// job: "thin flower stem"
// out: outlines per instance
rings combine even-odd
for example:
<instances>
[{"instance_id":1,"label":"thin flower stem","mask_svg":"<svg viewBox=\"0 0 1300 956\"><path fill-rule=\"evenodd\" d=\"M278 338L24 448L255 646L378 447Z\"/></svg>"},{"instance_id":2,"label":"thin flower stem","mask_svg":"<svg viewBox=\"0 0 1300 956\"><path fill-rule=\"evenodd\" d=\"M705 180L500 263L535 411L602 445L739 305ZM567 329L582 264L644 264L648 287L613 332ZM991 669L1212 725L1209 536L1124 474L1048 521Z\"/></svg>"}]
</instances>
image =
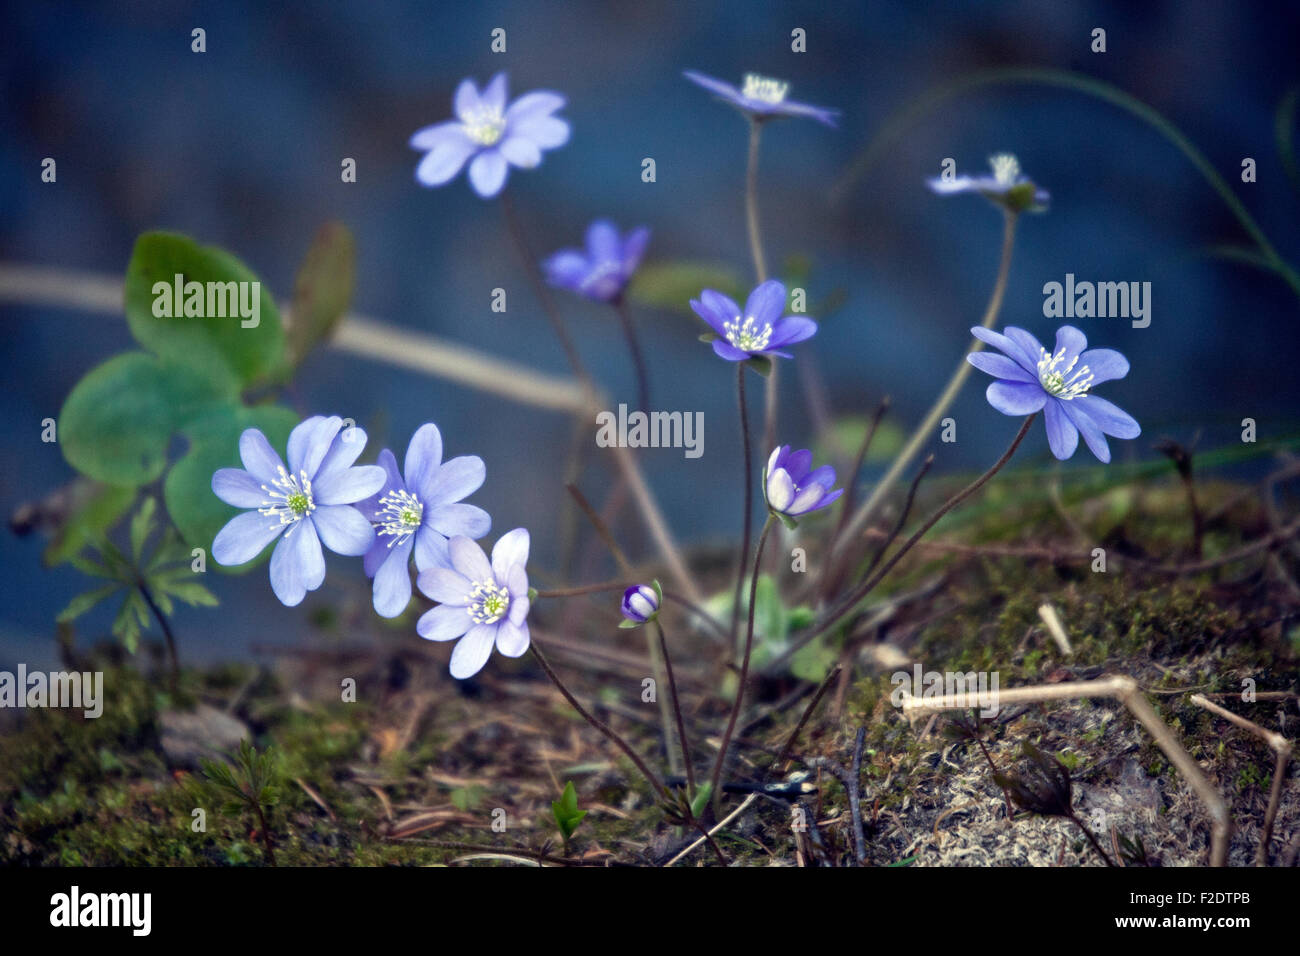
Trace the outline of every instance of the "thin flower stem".
<instances>
[{"instance_id":1,"label":"thin flower stem","mask_svg":"<svg viewBox=\"0 0 1300 956\"><path fill-rule=\"evenodd\" d=\"M874 488L871 494L854 515L845 531L844 539L852 537L862 529L882 500L928 439L935 427L954 401L973 369L964 355L943 391L890 467ZM1018 217L1014 212L1004 214L1004 227L999 268L993 291L980 324L983 329L991 329L1000 312L1007 284ZM984 348L984 343L977 340L967 354L978 352Z\"/></svg>"},{"instance_id":2,"label":"thin flower stem","mask_svg":"<svg viewBox=\"0 0 1300 956\"><path fill-rule=\"evenodd\" d=\"M835 573L837 566L833 558L849 518L853 511L860 474L867 454L883 417L891 405L890 396L884 396L872 420L866 431L844 485L845 489L836 526L828 545L828 560L823 561L823 569L819 585L819 592L825 601L839 582L840 575Z\"/></svg>"},{"instance_id":3,"label":"thin flower stem","mask_svg":"<svg viewBox=\"0 0 1300 956\"><path fill-rule=\"evenodd\" d=\"M1079 827L1087 838L1096 852L1105 862L1108 867L1115 867L1116 865L1109 856L1105 852L1096 838L1089 828L1075 815L1071 814L1068 818Z\"/></svg>"},{"instance_id":4,"label":"thin flower stem","mask_svg":"<svg viewBox=\"0 0 1300 956\"><path fill-rule=\"evenodd\" d=\"M262 806L260 801L254 801L254 805L262 834L264 849L270 866L276 867L277 865L267 820Z\"/></svg>"},{"instance_id":5,"label":"thin flower stem","mask_svg":"<svg viewBox=\"0 0 1300 956\"><path fill-rule=\"evenodd\" d=\"M749 670L753 639L756 600L755 598L763 550L774 520L770 512L761 531L753 563L749 598L747 632L734 701L711 775L712 792L716 814L721 799L720 778L733 732L742 706Z\"/></svg>"},{"instance_id":6,"label":"thin flower stem","mask_svg":"<svg viewBox=\"0 0 1300 956\"><path fill-rule=\"evenodd\" d=\"M541 667L572 707L589 723L603 735L621 749L635 765L659 796L667 800L669 795L657 776L650 770L643 760L621 736L586 710L562 682L549 663L534 636L530 642L530 648Z\"/></svg>"},{"instance_id":7,"label":"thin flower stem","mask_svg":"<svg viewBox=\"0 0 1300 956\"><path fill-rule=\"evenodd\" d=\"M625 589L627 585L625 581L610 581L600 583L574 587L542 590L538 590L537 596L541 598L560 598L586 595L608 591Z\"/></svg>"},{"instance_id":8,"label":"thin flower stem","mask_svg":"<svg viewBox=\"0 0 1300 956\"><path fill-rule=\"evenodd\" d=\"M142 578L137 578L136 585L142 597L158 622L165 638L170 660L169 685L173 696L177 694L180 670L176 642L170 624L148 588Z\"/></svg>"},{"instance_id":9,"label":"thin flower stem","mask_svg":"<svg viewBox=\"0 0 1300 956\"><path fill-rule=\"evenodd\" d=\"M767 280L768 274L762 241L758 202L758 168L762 123L759 119L751 118L746 176L745 202L748 237L757 283L761 284ZM762 446L765 455L770 454L775 441L779 369L777 361L773 360L765 384L764 407L764 428Z\"/></svg>"},{"instance_id":10,"label":"thin flower stem","mask_svg":"<svg viewBox=\"0 0 1300 956\"><path fill-rule=\"evenodd\" d=\"M664 630L657 617L652 623L657 634L661 657L665 667L680 745L682 759L688 784L688 799L693 799L695 791L695 776L682 713L680 700Z\"/></svg>"},{"instance_id":11,"label":"thin flower stem","mask_svg":"<svg viewBox=\"0 0 1300 956\"><path fill-rule=\"evenodd\" d=\"M621 295L612 303L619 317L629 352L634 364L637 384L638 407L648 414L651 409L649 393L648 373L633 320L626 300Z\"/></svg>"},{"instance_id":12,"label":"thin flower stem","mask_svg":"<svg viewBox=\"0 0 1300 956\"><path fill-rule=\"evenodd\" d=\"M731 649L734 649L739 626L740 603L751 543L753 498L752 493L752 457L745 383L745 362L737 363L737 390L743 452L743 498L744 506L742 538L733 602L730 630Z\"/></svg>"},{"instance_id":13,"label":"thin flower stem","mask_svg":"<svg viewBox=\"0 0 1300 956\"><path fill-rule=\"evenodd\" d=\"M981 488L1009 461L1026 435L1037 414L1032 413L1026 417L1011 444L989 470L944 503L887 561L837 608L822 624L808 635L800 639L797 645L789 649L789 653L830 630L854 609L939 520Z\"/></svg>"},{"instance_id":14,"label":"thin flower stem","mask_svg":"<svg viewBox=\"0 0 1300 956\"><path fill-rule=\"evenodd\" d=\"M579 379L589 386L591 381L565 323L555 306L529 246L509 191L504 191L501 196L501 206L505 219L507 232L515 245L535 292L545 311L572 369Z\"/></svg>"},{"instance_id":15,"label":"thin flower stem","mask_svg":"<svg viewBox=\"0 0 1300 956\"><path fill-rule=\"evenodd\" d=\"M919 486L932 464L935 456L929 454L911 484L903 507L900 512L898 519L893 529L882 542L863 573L863 577L869 575L876 567L888 549L902 532L910 515Z\"/></svg>"}]
</instances>

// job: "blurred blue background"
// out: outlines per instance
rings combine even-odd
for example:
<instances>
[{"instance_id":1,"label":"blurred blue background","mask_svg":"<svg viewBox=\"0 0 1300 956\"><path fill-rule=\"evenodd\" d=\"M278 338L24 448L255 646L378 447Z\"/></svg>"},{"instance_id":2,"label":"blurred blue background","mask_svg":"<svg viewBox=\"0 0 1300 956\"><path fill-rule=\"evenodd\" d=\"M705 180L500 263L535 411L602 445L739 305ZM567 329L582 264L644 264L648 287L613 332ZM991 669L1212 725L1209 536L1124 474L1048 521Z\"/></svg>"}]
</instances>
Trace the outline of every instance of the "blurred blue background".
<instances>
[{"instance_id":1,"label":"blurred blue background","mask_svg":"<svg viewBox=\"0 0 1300 956\"><path fill-rule=\"evenodd\" d=\"M1295 429L1298 300L1277 277L1204 255L1214 245L1247 242L1241 227L1191 164L1153 129L1113 106L1066 89L1003 85L966 92L919 116L865 176L832 197L832 189L885 123L927 91L981 69L1019 65L1074 70L1115 85L1166 114L1207 156L1288 261L1298 260L1297 206L1274 141L1274 112L1297 78L1295 3L769 3L750 0L445 3L159 3L6 5L1 15L0 260L122 274L139 232L166 227L233 250L283 297L317 226L331 218L348 224L359 245L355 310L560 375L566 365L502 228L501 209L473 195L463 176L437 191L416 186L410 133L447 117L457 81L508 70L512 96L537 87L563 91L574 135L535 171L514 171L508 185L539 254L577 243L594 216L653 227L649 261L695 259L725 263L750 280L742 201L745 126L737 115L680 76L689 67L735 82L748 70L790 79L793 98L842 109L840 129L788 120L765 131L761 169L762 214L769 261L804 253L813 260L812 300L841 287L849 298L807 348L836 413L869 411L888 392L900 423L915 423L953 369L986 302L997 262L1000 216L978 197L938 199L922 186L948 156L964 171L983 172L987 154L1009 149L1054 197L1051 212L1022 222L1002 322L1025 325L1049 340L1056 323L1042 317L1042 284L1065 278L1152 282L1153 323L1141 330L1118 318L1079 321L1094 343L1124 350L1134 371L1104 392L1145 425L1141 440L1115 444L1118 459L1152 455L1151 441L1165 434L1211 446L1237 440L1241 418L1256 417L1263 440ZM554 565L570 421L448 383L322 349L304 363L293 402L302 411L350 415L400 454L414 427L436 420L451 454L479 453L487 462L488 482L473 500L494 514L493 536L520 524L532 528L536 566ZM657 408L705 411L705 456L687 461L679 449L643 452L646 471L680 536L691 543L734 536L739 524L734 374L695 339L703 326L676 312L637 311ZM38 432L86 370L133 344L123 321L55 309L3 306L7 384L0 398L0 435L7 450L0 497L7 513L67 481L73 472ZM53 616L84 583L77 572L42 568L39 537L0 536L0 664L52 659ZM231 657L300 636L309 615L274 602L262 568L246 579L211 575L223 610L178 612L182 658ZM939 471L977 467L1004 445L1013 425L986 407L977 374L954 408L960 441L937 446ZM585 359L617 401L635 391L618 326L600 307L562 298ZM780 440L807 445L812 438L802 387L787 370ZM364 601L359 560L332 557L330 580ZM581 481L599 499L607 470L598 454ZM508 288L509 312L490 312L490 289ZM43 157L57 158L58 184L40 183ZM492 28L507 29L508 53L489 52ZM340 183L341 158L357 159L358 182ZM1255 157L1259 182L1240 183L1240 161ZM1047 456L1041 429L1027 445L1026 461ZM1092 28L1106 28L1108 52L1090 52ZM192 28L206 29L207 53L190 52ZM642 158L656 159L657 183L640 181ZM807 53L791 52L790 31L807 30ZM108 612L85 619L85 633L106 630Z\"/></svg>"}]
</instances>

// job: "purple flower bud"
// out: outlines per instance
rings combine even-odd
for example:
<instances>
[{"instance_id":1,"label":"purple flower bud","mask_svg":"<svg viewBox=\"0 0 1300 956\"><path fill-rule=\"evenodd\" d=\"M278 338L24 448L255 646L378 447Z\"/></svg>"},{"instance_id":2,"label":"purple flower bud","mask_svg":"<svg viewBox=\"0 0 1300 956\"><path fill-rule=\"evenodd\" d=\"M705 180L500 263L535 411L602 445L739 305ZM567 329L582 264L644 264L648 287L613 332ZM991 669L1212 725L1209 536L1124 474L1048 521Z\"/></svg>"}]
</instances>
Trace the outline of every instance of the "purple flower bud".
<instances>
[{"instance_id":1,"label":"purple flower bud","mask_svg":"<svg viewBox=\"0 0 1300 956\"><path fill-rule=\"evenodd\" d=\"M834 467L827 465L812 471L812 453L808 450L791 451L790 446L779 446L770 456L764 476L764 489L765 499L771 511L785 518L797 518L829 505L843 494L843 488L831 490L836 478Z\"/></svg>"},{"instance_id":2,"label":"purple flower bud","mask_svg":"<svg viewBox=\"0 0 1300 956\"><path fill-rule=\"evenodd\" d=\"M659 611L661 599L658 588L645 585L635 585L626 589L621 604L621 612L631 625L639 625L655 618Z\"/></svg>"}]
</instances>

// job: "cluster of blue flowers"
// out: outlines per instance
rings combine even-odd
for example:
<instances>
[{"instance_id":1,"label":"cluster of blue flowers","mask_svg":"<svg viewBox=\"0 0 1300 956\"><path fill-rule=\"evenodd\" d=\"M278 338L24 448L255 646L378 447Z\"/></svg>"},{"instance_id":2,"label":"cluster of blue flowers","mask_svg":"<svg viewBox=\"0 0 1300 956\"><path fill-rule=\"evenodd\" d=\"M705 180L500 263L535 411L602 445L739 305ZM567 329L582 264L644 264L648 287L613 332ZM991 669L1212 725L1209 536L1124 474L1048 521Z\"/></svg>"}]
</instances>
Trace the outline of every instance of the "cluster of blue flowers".
<instances>
[{"instance_id":1,"label":"cluster of blue flowers","mask_svg":"<svg viewBox=\"0 0 1300 956\"><path fill-rule=\"evenodd\" d=\"M314 417L301 421L287 440L287 465L260 430L248 429L238 443L244 469L224 468L213 474L212 489L222 501L244 510L224 527L213 542L213 557L224 566L247 563L276 541L269 566L272 589L282 603L293 607L324 582L323 547L342 555L363 556L377 614L392 618L404 612L412 597L410 562L414 556L417 587L438 605L419 617L417 632L429 641L458 641L450 658L453 677L466 678L482 669L493 649L516 658L529 648L528 530L517 528L500 537L489 558L475 541L488 534L492 521L486 511L463 501L483 485L486 466L476 455L443 460L442 435L433 423L422 424L410 440L401 472L392 450L382 449L375 465L355 465L366 443L366 433L338 417ZM1010 326L1001 334L977 326L971 334L1003 353L970 352L968 362L997 379L987 389L987 401L1003 414L1022 416L1044 411L1050 449L1059 460L1073 456L1080 435L1099 461L1111 460L1107 437L1134 438L1141 432L1134 418L1090 390L1129 371L1129 361L1112 349L1089 349L1083 332L1067 325L1059 330L1050 353L1030 332ZM567 101L555 91L533 91L509 103L506 76L499 73L482 90L466 78L453 96L455 118L416 131L409 144L425 154L415 170L418 182L433 188L451 182L464 167L473 191L487 200L503 191L511 167L538 167L544 151L563 146L571 135L567 121L557 115ZM817 322L803 315L786 315L787 288L769 279L752 290L743 307L721 292L705 288L689 304L711 331L702 338L727 362L758 364L792 356L784 350L817 334ZM541 263L550 284L595 301L618 305L650 242L650 229L640 226L623 235L610 220L598 219L588 227L584 249L561 249ZM773 449L763 475L763 494L769 513L788 524L831 505L842 493L831 465L814 468L810 450ZM688 70L685 75L757 124L781 117L811 118L833 128L838 111L788 100L788 84L750 73L740 87ZM1051 197L1023 174L1014 155L991 156L992 176L947 176L927 183L939 195L978 193L1010 214L1045 210ZM664 596L657 582L628 587L620 606L627 627L654 621Z\"/></svg>"},{"instance_id":2,"label":"cluster of blue flowers","mask_svg":"<svg viewBox=\"0 0 1300 956\"><path fill-rule=\"evenodd\" d=\"M484 666L493 646L506 656L519 657L528 647L529 588L526 570L530 538L526 529L516 528L497 541L490 564L475 540L490 532L491 518L482 508L462 502L485 482L485 465L476 455L443 460L443 441L436 424L425 423L411 436L402 473L390 448L381 450L376 465L354 465L368 441L365 432L336 416L307 418L292 430L287 445L288 468L262 432L254 427L243 432L238 447L244 468L222 468L213 475L212 490L223 502L245 510L225 525L214 540L212 552L216 562L228 566L248 563L278 538L270 563L270 581L276 597L287 606L296 606L325 580L323 545L339 555L364 556L364 572L373 579L373 607L382 617L397 617L408 607L412 594L409 564L414 554L419 590L440 604L420 617L416 631L433 641L461 639L452 653L451 673L458 678L470 677Z\"/></svg>"}]
</instances>

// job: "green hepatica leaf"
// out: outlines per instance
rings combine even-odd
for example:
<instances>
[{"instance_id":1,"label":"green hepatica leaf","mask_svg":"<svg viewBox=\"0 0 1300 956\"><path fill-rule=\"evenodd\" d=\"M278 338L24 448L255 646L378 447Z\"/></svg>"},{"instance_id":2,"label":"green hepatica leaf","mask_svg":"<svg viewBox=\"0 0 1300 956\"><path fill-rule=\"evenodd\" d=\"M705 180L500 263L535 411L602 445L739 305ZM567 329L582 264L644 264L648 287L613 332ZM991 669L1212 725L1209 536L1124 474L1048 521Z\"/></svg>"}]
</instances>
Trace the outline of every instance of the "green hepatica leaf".
<instances>
[{"instance_id":1,"label":"green hepatica leaf","mask_svg":"<svg viewBox=\"0 0 1300 956\"><path fill-rule=\"evenodd\" d=\"M132 487L155 480L166 467L168 442L183 423L207 408L230 403L236 398L236 385L225 372L177 366L139 351L116 356L91 371L75 386L65 402L59 420L60 445L68 462L84 475L107 484Z\"/></svg>"},{"instance_id":2,"label":"green hepatica leaf","mask_svg":"<svg viewBox=\"0 0 1300 956\"><path fill-rule=\"evenodd\" d=\"M165 503L173 523L189 545L210 551L213 539L222 526L236 514L237 510L218 499L211 489L212 474L218 469L225 467L242 467L238 451L239 437L246 428L257 428L263 431L271 445L283 454L289 433L298 421L297 414L281 406L267 405L251 407L230 406L215 409L185 425L183 433L191 446L169 471L164 486ZM243 566L240 571L255 566L255 561Z\"/></svg>"},{"instance_id":3,"label":"green hepatica leaf","mask_svg":"<svg viewBox=\"0 0 1300 956\"><path fill-rule=\"evenodd\" d=\"M288 333L289 360L296 364L318 342L328 337L351 303L355 276L355 242L349 230L339 222L329 222L319 230L296 277Z\"/></svg>"},{"instance_id":4,"label":"green hepatica leaf","mask_svg":"<svg viewBox=\"0 0 1300 956\"><path fill-rule=\"evenodd\" d=\"M284 330L271 293L239 259L221 249L201 246L185 236L162 232L150 232L137 239L125 280L125 304L128 323L136 340L159 356L190 364L223 363L244 385L267 375L282 364L284 356ZM202 307L184 288L193 283L202 283ZM176 275L182 276L181 301L175 301Z\"/></svg>"},{"instance_id":5,"label":"green hepatica leaf","mask_svg":"<svg viewBox=\"0 0 1300 956\"><path fill-rule=\"evenodd\" d=\"M735 299L743 299L744 293L741 288L741 282L735 271L725 266L696 262L681 261L645 264L638 269L628 288L628 297L637 304L686 313L695 317L688 302L708 287Z\"/></svg>"},{"instance_id":6,"label":"green hepatica leaf","mask_svg":"<svg viewBox=\"0 0 1300 956\"><path fill-rule=\"evenodd\" d=\"M137 493L137 488L101 484L78 478L74 503L62 525L44 552L43 559L48 566L60 565L78 553L89 543L101 540L133 504Z\"/></svg>"}]
</instances>

